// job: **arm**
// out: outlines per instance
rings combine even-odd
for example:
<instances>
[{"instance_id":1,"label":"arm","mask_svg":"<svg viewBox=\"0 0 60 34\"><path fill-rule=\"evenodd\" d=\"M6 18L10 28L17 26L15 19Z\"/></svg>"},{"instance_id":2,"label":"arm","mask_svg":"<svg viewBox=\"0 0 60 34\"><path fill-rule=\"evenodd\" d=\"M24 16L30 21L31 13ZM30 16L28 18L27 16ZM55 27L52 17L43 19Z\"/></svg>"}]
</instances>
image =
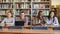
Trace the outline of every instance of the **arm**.
<instances>
[{"instance_id":1,"label":"arm","mask_svg":"<svg viewBox=\"0 0 60 34\"><path fill-rule=\"evenodd\" d=\"M1 23L2 26L4 26L4 22L6 21L6 17Z\"/></svg>"},{"instance_id":2,"label":"arm","mask_svg":"<svg viewBox=\"0 0 60 34\"><path fill-rule=\"evenodd\" d=\"M55 17L55 20L53 24L56 26L60 25L59 24L58 19L59 18Z\"/></svg>"},{"instance_id":3,"label":"arm","mask_svg":"<svg viewBox=\"0 0 60 34\"><path fill-rule=\"evenodd\" d=\"M12 24L15 25L15 19L13 17L13 21Z\"/></svg>"},{"instance_id":4,"label":"arm","mask_svg":"<svg viewBox=\"0 0 60 34\"><path fill-rule=\"evenodd\" d=\"M25 25L28 25L28 17L26 17L25 20Z\"/></svg>"},{"instance_id":5,"label":"arm","mask_svg":"<svg viewBox=\"0 0 60 34\"><path fill-rule=\"evenodd\" d=\"M47 17L46 22L46 24L51 24L51 22Z\"/></svg>"}]
</instances>

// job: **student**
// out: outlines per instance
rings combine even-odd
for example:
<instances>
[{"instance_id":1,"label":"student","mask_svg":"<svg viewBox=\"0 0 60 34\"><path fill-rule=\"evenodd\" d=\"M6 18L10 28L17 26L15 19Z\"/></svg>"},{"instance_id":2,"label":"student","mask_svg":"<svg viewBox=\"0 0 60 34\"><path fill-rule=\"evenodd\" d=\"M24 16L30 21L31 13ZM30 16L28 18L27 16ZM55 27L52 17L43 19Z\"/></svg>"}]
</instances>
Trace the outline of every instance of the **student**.
<instances>
[{"instance_id":1,"label":"student","mask_svg":"<svg viewBox=\"0 0 60 34\"><path fill-rule=\"evenodd\" d=\"M17 26L21 26L28 25L28 18L24 16L26 15L22 12L21 12L19 16L19 17L16 18L15 26L16 25ZM18 22L18 23L17 24L17 22Z\"/></svg>"},{"instance_id":2,"label":"student","mask_svg":"<svg viewBox=\"0 0 60 34\"><path fill-rule=\"evenodd\" d=\"M36 24L40 24L42 27L45 23L45 17L43 17L42 11L39 11L38 14L36 22Z\"/></svg>"},{"instance_id":3,"label":"student","mask_svg":"<svg viewBox=\"0 0 60 34\"><path fill-rule=\"evenodd\" d=\"M4 20L0 23L3 24L3 27L6 23L7 26L14 26L14 21L13 14L11 10L6 10L9 12L6 12L6 16L8 17L4 18Z\"/></svg>"},{"instance_id":4,"label":"student","mask_svg":"<svg viewBox=\"0 0 60 34\"><path fill-rule=\"evenodd\" d=\"M46 21L47 23L45 24L49 25L58 26L59 24L58 19L55 15L54 11L50 11L49 15Z\"/></svg>"}]
</instances>

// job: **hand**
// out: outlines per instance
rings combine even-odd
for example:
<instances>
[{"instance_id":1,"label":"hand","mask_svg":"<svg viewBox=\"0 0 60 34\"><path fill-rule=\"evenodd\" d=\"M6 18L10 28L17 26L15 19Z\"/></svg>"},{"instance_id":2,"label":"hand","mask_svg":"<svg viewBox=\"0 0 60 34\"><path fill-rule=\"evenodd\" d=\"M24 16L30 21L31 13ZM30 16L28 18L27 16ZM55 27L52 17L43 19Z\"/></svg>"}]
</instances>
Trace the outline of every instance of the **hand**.
<instances>
[{"instance_id":1,"label":"hand","mask_svg":"<svg viewBox=\"0 0 60 34\"><path fill-rule=\"evenodd\" d=\"M51 22L50 27L54 27L54 24L52 23Z\"/></svg>"}]
</instances>

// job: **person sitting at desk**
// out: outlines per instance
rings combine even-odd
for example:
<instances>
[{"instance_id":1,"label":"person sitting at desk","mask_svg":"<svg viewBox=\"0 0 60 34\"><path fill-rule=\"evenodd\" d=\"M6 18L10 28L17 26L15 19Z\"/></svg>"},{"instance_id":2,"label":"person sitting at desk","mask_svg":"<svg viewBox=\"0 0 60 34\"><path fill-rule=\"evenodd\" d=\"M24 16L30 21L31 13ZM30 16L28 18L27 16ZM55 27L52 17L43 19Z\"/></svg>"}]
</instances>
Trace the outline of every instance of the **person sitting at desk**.
<instances>
[{"instance_id":1,"label":"person sitting at desk","mask_svg":"<svg viewBox=\"0 0 60 34\"><path fill-rule=\"evenodd\" d=\"M16 18L15 25L17 26L21 26L28 25L28 18L26 17L25 16L23 12L21 12L19 16L19 17Z\"/></svg>"},{"instance_id":2,"label":"person sitting at desk","mask_svg":"<svg viewBox=\"0 0 60 34\"><path fill-rule=\"evenodd\" d=\"M58 19L59 18L55 17L55 15L54 11L50 11L49 15L46 21L46 24L49 25L58 26L59 24Z\"/></svg>"},{"instance_id":3,"label":"person sitting at desk","mask_svg":"<svg viewBox=\"0 0 60 34\"><path fill-rule=\"evenodd\" d=\"M37 19L35 24L38 25L39 25L43 26L45 23L45 17L43 17L42 11L39 11L38 14Z\"/></svg>"},{"instance_id":4,"label":"person sitting at desk","mask_svg":"<svg viewBox=\"0 0 60 34\"><path fill-rule=\"evenodd\" d=\"M14 26L14 21L13 14L11 10L7 10L6 15L8 17L4 18L4 19L1 23L4 27L6 23L7 26Z\"/></svg>"}]
</instances>

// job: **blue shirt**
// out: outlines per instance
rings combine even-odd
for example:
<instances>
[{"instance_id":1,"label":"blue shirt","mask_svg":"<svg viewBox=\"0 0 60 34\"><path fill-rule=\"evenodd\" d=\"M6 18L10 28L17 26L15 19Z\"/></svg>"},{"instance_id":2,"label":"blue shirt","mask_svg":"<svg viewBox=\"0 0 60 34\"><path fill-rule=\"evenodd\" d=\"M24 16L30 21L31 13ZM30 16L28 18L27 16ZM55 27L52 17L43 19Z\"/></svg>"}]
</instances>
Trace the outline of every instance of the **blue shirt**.
<instances>
[{"instance_id":1,"label":"blue shirt","mask_svg":"<svg viewBox=\"0 0 60 34\"><path fill-rule=\"evenodd\" d=\"M53 23L55 25L53 26L58 26L59 24L57 17L55 17L53 22L53 18L50 19L50 21L47 17L46 24L50 24Z\"/></svg>"}]
</instances>

